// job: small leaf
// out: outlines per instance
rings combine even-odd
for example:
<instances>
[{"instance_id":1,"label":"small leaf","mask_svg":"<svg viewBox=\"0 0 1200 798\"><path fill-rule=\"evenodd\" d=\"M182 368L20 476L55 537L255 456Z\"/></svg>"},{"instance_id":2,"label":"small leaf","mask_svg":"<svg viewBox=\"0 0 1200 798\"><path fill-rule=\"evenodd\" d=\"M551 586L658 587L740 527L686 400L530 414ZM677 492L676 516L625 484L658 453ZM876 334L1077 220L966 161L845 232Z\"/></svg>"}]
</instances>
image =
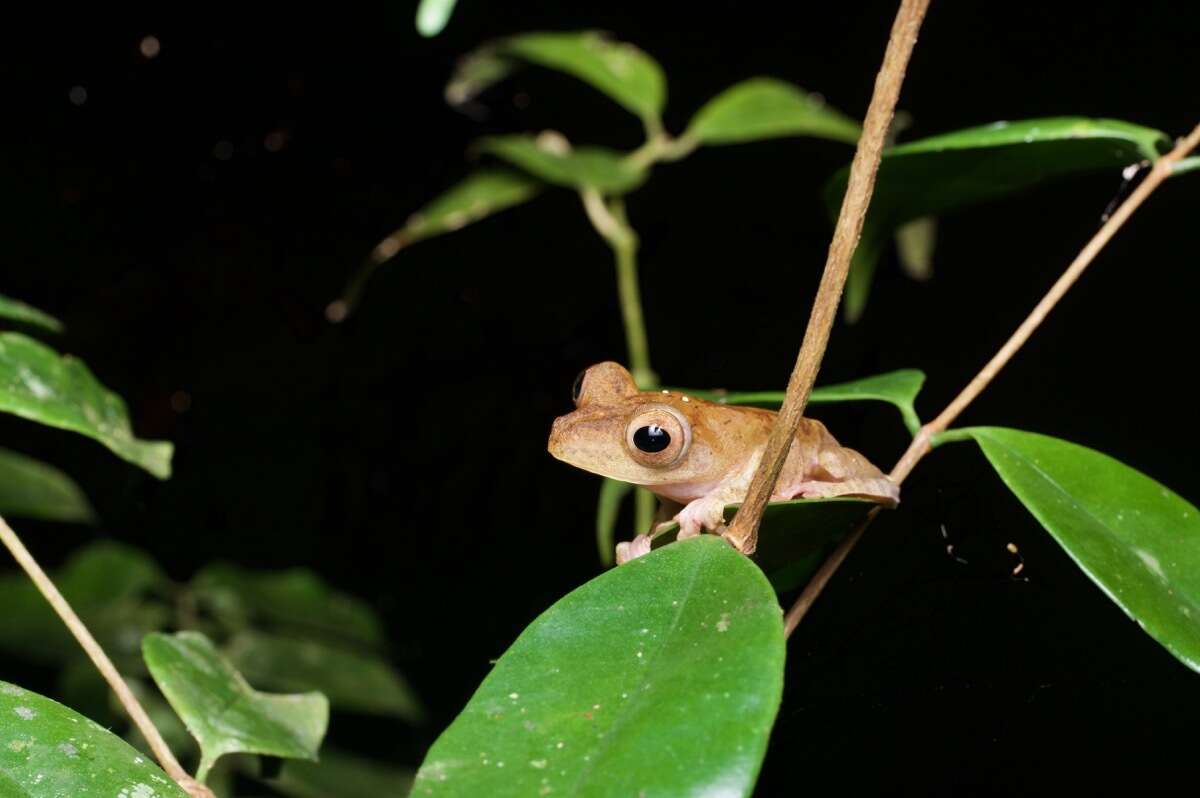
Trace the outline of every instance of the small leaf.
<instances>
[{"instance_id":1,"label":"small leaf","mask_svg":"<svg viewBox=\"0 0 1200 798\"><path fill-rule=\"evenodd\" d=\"M615 531L621 505L633 488L632 484L604 477L601 483L601 487L597 505L596 518L596 540L601 563L606 567L613 565L615 554Z\"/></svg>"},{"instance_id":2,"label":"small leaf","mask_svg":"<svg viewBox=\"0 0 1200 798\"><path fill-rule=\"evenodd\" d=\"M940 437L939 442L974 438L1007 486L1085 572L1120 607L1149 634L1189 668L1200 672L1200 510L1151 478L1100 452L1049 436L1000 427L977 427L954 430Z\"/></svg>"},{"instance_id":3,"label":"small leaf","mask_svg":"<svg viewBox=\"0 0 1200 798\"><path fill-rule=\"evenodd\" d=\"M188 798L186 793L171 780L151 761L122 740L85 717L50 699L5 682L0 682L0 793L5 798L86 798L90 796L123 796L127 798Z\"/></svg>"},{"instance_id":4,"label":"small leaf","mask_svg":"<svg viewBox=\"0 0 1200 798\"><path fill-rule=\"evenodd\" d=\"M319 693L277 695L258 692L249 686L241 675L214 647L206 636L194 632L180 632L173 635L159 633L148 635L143 642L143 653L153 679L200 745L202 754L196 778L202 780L219 757L233 753L254 753L278 757L317 760L317 752L328 723L328 700Z\"/></svg>"},{"instance_id":5,"label":"small leaf","mask_svg":"<svg viewBox=\"0 0 1200 798\"><path fill-rule=\"evenodd\" d=\"M1194 171L1200 170L1200 156L1193 156L1177 161L1172 168L1172 175L1175 176Z\"/></svg>"},{"instance_id":6,"label":"small leaf","mask_svg":"<svg viewBox=\"0 0 1200 798\"><path fill-rule=\"evenodd\" d=\"M1116 169L1143 160L1155 160L1170 140L1163 132L1117 120L1061 117L1005 122L965 129L899 145L884 152L859 246L852 263L844 307L847 321L856 321L865 306L872 271L892 231L905 222L998 198L1062 177L1106 169ZM838 215L848 178L848 166L837 173L825 188L825 201L832 219Z\"/></svg>"},{"instance_id":7,"label":"small leaf","mask_svg":"<svg viewBox=\"0 0 1200 798\"><path fill-rule=\"evenodd\" d=\"M18 333L0 333L0 410L49 426L71 431L93 438L124 459L141 467L160 479L169 478L171 469L172 443L144 441L133 436L125 404L119 396L105 388L82 362L70 356L61 356L45 345Z\"/></svg>"},{"instance_id":8,"label":"small leaf","mask_svg":"<svg viewBox=\"0 0 1200 798\"><path fill-rule=\"evenodd\" d=\"M698 795L748 796L753 788L781 696L784 643L781 609L760 570L721 539L706 535L664 548L604 573L569 594L537 618L498 661L461 714L435 742L417 776L413 796L501 796L556 795L669 796Z\"/></svg>"},{"instance_id":9,"label":"small leaf","mask_svg":"<svg viewBox=\"0 0 1200 798\"><path fill-rule=\"evenodd\" d=\"M293 761L285 762L278 777L263 781L281 794L290 798L392 798L407 795L413 780L413 771L388 766L376 761L333 750L324 750L319 763Z\"/></svg>"},{"instance_id":10,"label":"small leaf","mask_svg":"<svg viewBox=\"0 0 1200 798\"><path fill-rule=\"evenodd\" d=\"M424 37L433 37L439 34L446 26L452 14L457 0L421 0L417 10L415 22L416 29Z\"/></svg>"},{"instance_id":11,"label":"small leaf","mask_svg":"<svg viewBox=\"0 0 1200 798\"><path fill-rule=\"evenodd\" d=\"M315 640L245 631L234 636L225 646L224 653L246 678L266 688L285 691L318 691L327 696L334 709L398 717L413 722L420 722L423 713L415 694L402 677L382 657L331 646Z\"/></svg>"},{"instance_id":12,"label":"small leaf","mask_svg":"<svg viewBox=\"0 0 1200 798\"><path fill-rule=\"evenodd\" d=\"M642 184L647 176L646 170L632 165L619 152L599 147L572 147L558 134L547 132L536 137L524 135L495 136L482 139L478 144L480 149L504 160L551 184L574 189L593 188L604 194L620 194L633 190Z\"/></svg>"},{"instance_id":13,"label":"small leaf","mask_svg":"<svg viewBox=\"0 0 1200 798\"><path fill-rule=\"evenodd\" d=\"M849 117L827 106L819 96L810 94L787 82L769 77L758 77L738 83L716 96L698 111L689 124L686 135L708 145L739 143L788 136L807 136L830 139L855 144L861 132L859 124Z\"/></svg>"},{"instance_id":14,"label":"small leaf","mask_svg":"<svg viewBox=\"0 0 1200 798\"><path fill-rule=\"evenodd\" d=\"M896 231L895 235L898 258L902 269L910 278L920 281L928 280L933 274L933 253L935 248L937 225L936 217L926 216L902 224Z\"/></svg>"},{"instance_id":15,"label":"small leaf","mask_svg":"<svg viewBox=\"0 0 1200 798\"><path fill-rule=\"evenodd\" d=\"M67 474L46 463L6 449L0 449L0 514L41 520L80 523L95 523L95 513L83 491Z\"/></svg>"},{"instance_id":16,"label":"small leaf","mask_svg":"<svg viewBox=\"0 0 1200 798\"><path fill-rule=\"evenodd\" d=\"M449 105L461 108L471 103L483 92L492 86L508 77L519 65L511 59L501 56L497 51L496 46L492 44L481 47L459 59L454 72L444 90L444 98Z\"/></svg>"},{"instance_id":17,"label":"small leaf","mask_svg":"<svg viewBox=\"0 0 1200 798\"><path fill-rule=\"evenodd\" d=\"M816 404L866 400L884 401L894 405L900 412L907 428L914 434L920 429L920 422L914 407L915 400L924 383L925 373L915 369L902 369L844 383L817 387L810 393L809 404ZM773 408L781 406L786 396L785 391L730 392L722 389L712 390L671 389L682 393L722 404L755 406Z\"/></svg>"},{"instance_id":18,"label":"small leaf","mask_svg":"<svg viewBox=\"0 0 1200 798\"><path fill-rule=\"evenodd\" d=\"M274 572L256 572L233 565L220 563L207 566L192 579L191 587L200 603L230 629L239 630L251 624L265 625L310 636L318 635L331 640L342 640L369 648L382 645L384 637L379 618L369 605L357 598L333 589L314 572L300 568Z\"/></svg>"},{"instance_id":19,"label":"small leaf","mask_svg":"<svg viewBox=\"0 0 1200 798\"><path fill-rule=\"evenodd\" d=\"M36 308L23 302L0 295L0 319L5 319L35 327L54 333L60 333L64 331L64 326L59 320Z\"/></svg>"},{"instance_id":20,"label":"small leaf","mask_svg":"<svg viewBox=\"0 0 1200 798\"><path fill-rule=\"evenodd\" d=\"M501 54L565 73L591 85L653 126L661 113L666 101L666 80L661 66L643 51L629 44L612 40L602 33L591 31L575 32L539 32L517 35L486 46Z\"/></svg>"}]
</instances>

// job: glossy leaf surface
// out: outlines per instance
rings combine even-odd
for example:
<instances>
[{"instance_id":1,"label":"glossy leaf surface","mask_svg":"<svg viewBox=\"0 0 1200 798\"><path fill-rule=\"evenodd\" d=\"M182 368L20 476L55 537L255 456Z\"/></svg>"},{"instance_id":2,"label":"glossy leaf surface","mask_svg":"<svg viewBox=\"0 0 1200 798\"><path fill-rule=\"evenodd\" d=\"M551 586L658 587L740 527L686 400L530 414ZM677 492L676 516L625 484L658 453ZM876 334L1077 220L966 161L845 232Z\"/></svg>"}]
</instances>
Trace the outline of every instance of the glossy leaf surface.
<instances>
[{"instance_id":1,"label":"glossy leaf surface","mask_svg":"<svg viewBox=\"0 0 1200 798\"><path fill-rule=\"evenodd\" d=\"M7 449L0 449L0 514L50 521L89 523L95 521L95 513L83 491L68 475L51 465Z\"/></svg>"},{"instance_id":2,"label":"glossy leaf surface","mask_svg":"<svg viewBox=\"0 0 1200 798\"><path fill-rule=\"evenodd\" d=\"M105 796L116 798L187 798L186 794L151 761L121 739L80 714L50 699L5 682L0 682L0 783L0 796L7 798L87 798Z\"/></svg>"},{"instance_id":3,"label":"glossy leaf surface","mask_svg":"<svg viewBox=\"0 0 1200 798\"><path fill-rule=\"evenodd\" d=\"M0 412L10 413L45 425L79 433L98 441L119 456L162 479L170 476L173 447L171 443L140 440L133 435L124 401L101 384L81 361L70 356L63 356L41 343L18 333L0 333Z\"/></svg>"},{"instance_id":4,"label":"glossy leaf surface","mask_svg":"<svg viewBox=\"0 0 1200 798\"><path fill-rule=\"evenodd\" d=\"M928 215L942 216L948 211L1011 194L1054 179L1106 169L1116 171L1130 163L1156 159L1169 143L1168 137L1160 131L1116 120L1069 117L1059 117L990 124L905 143L885 150L865 224L846 287L844 310L849 321L859 318L865 305L874 269L892 231L904 222ZM848 166L834 176L826 188L825 199L831 218L837 217L848 178Z\"/></svg>"},{"instance_id":5,"label":"glossy leaf surface","mask_svg":"<svg viewBox=\"0 0 1200 798\"><path fill-rule=\"evenodd\" d=\"M219 757L232 753L255 753L278 757L316 760L319 746L327 727L329 707L327 699L319 693L283 695L262 693L250 687L238 671L221 655L204 635L193 632L180 632L173 635L158 633L148 635L143 642L143 654L155 682L200 745L202 754L196 777L202 780Z\"/></svg>"},{"instance_id":6,"label":"glossy leaf surface","mask_svg":"<svg viewBox=\"0 0 1200 798\"><path fill-rule=\"evenodd\" d=\"M55 333L60 333L65 329L59 320L40 310L24 302L0 295L0 319L8 320L38 328Z\"/></svg>"},{"instance_id":7,"label":"glossy leaf surface","mask_svg":"<svg viewBox=\"0 0 1200 798\"><path fill-rule=\"evenodd\" d=\"M974 439L1007 486L1085 572L1121 608L1178 659L1194 670L1200 671L1200 510L1150 477L1098 451L1048 436L1008 428L979 427L953 430L941 440Z\"/></svg>"},{"instance_id":8,"label":"glossy leaf surface","mask_svg":"<svg viewBox=\"0 0 1200 798\"><path fill-rule=\"evenodd\" d=\"M787 82L769 77L757 77L738 83L714 97L695 114L688 127L686 135L705 145L730 144L789 136L807 136L830 139L855 144L862 130L856 121L829 106L818 96L810 94Z\"/></svg>"},{"instance_id":9,"label":"glossy leaf surface","mask_svg":"<svg viewBox=\"0 0 1200 798\"><path fill-rule=\"evenodd\" d=\"M543 133L539 136L513 135L488 137L477 143L480 149L504 160L551 184L574 189L593 188L605 194L621 194L637 188L647 177L646 171L633 166L619 152L599 147L570 147L559 135Z\"/></svg>"},{"instance_id":10,"label":"glossy leaf surface","mask_svg":"<svg viewBox=\"0 0 1200 798\"><path fill-rule=\"evenodd\" d=\"M533 622L496 664L461 714L433 745L416 779L414 796L669 796L692 795L746 796L751 793L781 696L784 647L781 608L761 571L722 540L707 536L668 546L603 574L570 593Z\"/></svg>"}]
</instances>

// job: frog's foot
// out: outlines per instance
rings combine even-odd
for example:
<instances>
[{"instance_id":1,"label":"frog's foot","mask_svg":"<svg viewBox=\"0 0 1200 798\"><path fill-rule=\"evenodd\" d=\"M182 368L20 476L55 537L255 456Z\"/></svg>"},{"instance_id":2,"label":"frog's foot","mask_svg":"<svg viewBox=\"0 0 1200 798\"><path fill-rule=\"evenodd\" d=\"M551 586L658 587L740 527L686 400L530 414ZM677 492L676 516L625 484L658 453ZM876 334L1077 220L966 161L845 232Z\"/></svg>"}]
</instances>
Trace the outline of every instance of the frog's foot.
<instances>
[{"instance_id":1,"label":"frog's foot","mask_svg":"<svg viewBox=\"0 0 1200 798\"><path fill-rule=\"evenodd\" d=\"M724 510L725 502L719 497L706 496L688 503L674 518L679 524L679 531L677 535L677 540L682 540L699 535L704 528L719 534L724 528Z\"/></svg>"},{"instance_id":2,"label":"frog's foot","mask_svg":"<svg viewBox=\"0 0 1200 798\"><path fill-rule=\"evenodd\" d=\"M645 534L636 536L632 541L618 543L616 547L616 562L618 566L623 564L631 560L649 553L651 549L651 537Z\"/></svg>"}]
</instances>

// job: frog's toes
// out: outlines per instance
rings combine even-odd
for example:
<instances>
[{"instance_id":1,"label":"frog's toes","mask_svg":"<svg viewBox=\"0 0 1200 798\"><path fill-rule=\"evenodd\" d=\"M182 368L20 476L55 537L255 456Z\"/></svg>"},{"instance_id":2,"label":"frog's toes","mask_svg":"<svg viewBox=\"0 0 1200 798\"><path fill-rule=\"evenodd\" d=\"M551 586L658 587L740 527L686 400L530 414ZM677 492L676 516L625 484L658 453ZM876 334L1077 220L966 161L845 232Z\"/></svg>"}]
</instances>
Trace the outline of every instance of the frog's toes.
<instances>
[{"instance_id":1,"label":"frog's toes","mask_svg":"<svg viewBox=\"0 0 1200 798\"><path fill-rule=\"evenodd\" d=\"M647 535L643 534L637 536L631 541L618 543L616 547L616 561L617 565L621 565L631 560L649 553L651 549L651 538Z\"/></svg>"},{"instance_id":2,"label":"frog's toes","mask_svg":"<svg viewBox=\"0 0 1200 798\"><path fill-rule=\"evenodd\" d=\"M717 533L724 525L724 501L716 497L703 497L689 503L678 514L675 520L679 522L680 529L676 539L685 539L697 536L704 528Z\"/></svg>"}]
</instances>

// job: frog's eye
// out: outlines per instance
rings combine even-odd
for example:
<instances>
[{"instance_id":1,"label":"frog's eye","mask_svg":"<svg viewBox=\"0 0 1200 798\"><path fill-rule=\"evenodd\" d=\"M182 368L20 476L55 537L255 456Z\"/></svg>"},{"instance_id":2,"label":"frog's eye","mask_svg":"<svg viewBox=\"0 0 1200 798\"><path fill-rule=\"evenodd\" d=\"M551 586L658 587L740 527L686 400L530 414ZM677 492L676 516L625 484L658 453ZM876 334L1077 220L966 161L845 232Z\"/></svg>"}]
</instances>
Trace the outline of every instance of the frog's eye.
<instances>
[{"instance_id":1,"label":"frog's eye","mask_svg":"<svg viewBox=\"0 0 1200 798\"><path fill-rule=\"evenodd\" d=\"M577 406L582 395L582 391L587 370L582 370L575 378L572 388L572 400Z\"/></svg>"},{"instance_id":2,"label":"frog's eye","mask_svg":"<svg viewBox=\"0 0 1200 798\"><path fill-rule=\"evenodd\" d=\"M685 418L673 408L662 405L642 409L628 423L626 431L626 447L631 457L641 465L654 468L661 468L673 465L680 460L690 446L691 436L690 426Z\"/></svg>"}]
</instances>

